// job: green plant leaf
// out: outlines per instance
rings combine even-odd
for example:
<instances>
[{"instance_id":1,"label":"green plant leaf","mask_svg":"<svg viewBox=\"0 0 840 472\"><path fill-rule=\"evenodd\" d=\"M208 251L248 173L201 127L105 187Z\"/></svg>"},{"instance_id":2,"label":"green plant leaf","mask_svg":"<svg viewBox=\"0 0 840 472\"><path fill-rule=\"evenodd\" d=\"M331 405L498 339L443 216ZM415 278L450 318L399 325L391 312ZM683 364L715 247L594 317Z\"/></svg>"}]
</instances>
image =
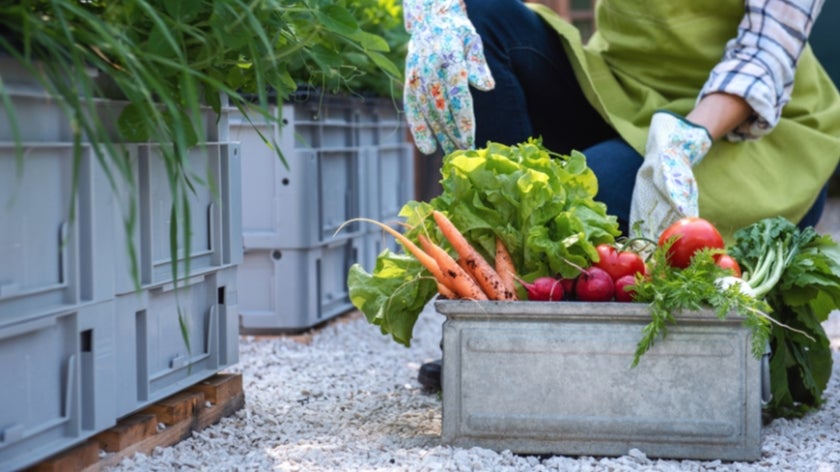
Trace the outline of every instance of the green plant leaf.
<instances>
[{"instance_id":1,"label":"green plant leaf","mask_svg":"<svg viewBox=\"0 0 840 472\"><path fill-rule=\"evenodd\" d=\"M384 71L394 77L401 77L402 74L400 70L385 56L376 52L370 51L365 52L371 59L374 63Z\"/></svg>"},{"instance_id":2,"label":"green plant leaf","mask_svg":"<svg viewBox=\"0 0 840 472\"><path fill-rule=\"evenodd\" d=\"M137 103L129 103L122 111L118 118L117 123L121 136L131 142L141 142L149 139L150 133L149 125L143 106Z\"/></svg>"},{"instance_id":3,"label":"green plant leaf","mask_svg":"<svg viewBox=\"0 0 840 472\"><path fill-rule=\"evenodd\" d=\"M386 40L380 36L360 30L357 31L347 36L360 44L362 48L367 50L381 52L389 52L390 48Z\"/></svg>"},{"instance_id":4,"label":"green plant leaf","mask_svg":"<svg viewBox=\"0 0 840 472\"><path fill-rule=\"evenodd\" d=\"M316 18L330 31L345 36L350 37L359 31L359 25L352 13L342 6L337 4L333 4L325 7L315 13Z\"/></svg>"}]
</instances>

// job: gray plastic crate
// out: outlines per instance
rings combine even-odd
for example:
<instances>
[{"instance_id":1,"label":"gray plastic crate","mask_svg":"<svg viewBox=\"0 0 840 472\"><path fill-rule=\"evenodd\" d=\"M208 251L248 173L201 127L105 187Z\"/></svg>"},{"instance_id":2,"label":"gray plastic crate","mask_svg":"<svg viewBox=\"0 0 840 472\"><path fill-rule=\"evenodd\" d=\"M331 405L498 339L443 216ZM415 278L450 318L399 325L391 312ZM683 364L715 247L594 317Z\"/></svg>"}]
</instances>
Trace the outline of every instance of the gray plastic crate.
<instances>
[{"instance_id":1,"label":"gray plastic crate","mask_svg":"<svg viewBox=\"0 0 840 472\"><path fill-rule=\"evenodd\" d=\"M436 301L435 309L446 316L443 331L443 398L442 443L462 447L481 447L518 453L604 456L623 455L635 447L651 457L720 460L755 460L761 457L761 363L750 354L750 331L735 314L721 321L711 312L689 312L677 316L677 325L669 327L668 335L642 357L639 366L631 368L634 352L650 317L647 305L625 303Z\"/></svg>"},{"instance_id":2,"label":"gray plastic crate","mask_svg":"<svg viewBox=\"0 0 840 472\"><path fill-rule=\"evenodd\" d=\"M235 143L205 143L192 149L188 157L191 176L203 180L189 193L191 236L190 240L189 269L191 275L212 272L223 266L241 261L242 243L241 219L239 215L241 192L239 145ZM128 157L135 166L138 220L135 233L131 235L138 260L141 287L157 286L172 281L172 258L170 250L170 208L172 201L163 161L156 146L143 144L128 146ZM135 284L131 274L123 221L129 199L125 193L119 196L114 219L116 240L114 257L117 261L116 294L126 294L135 290ZM178 265L179 275L184 275L186 256L179 231Z\"/></svg>"},{"instance_id":3,"label":"gray plastic crate","mask_svg":"<svg viewBox=\"0 0 840 472\"><path fill-rule=\"evenodd\" d=\"M357 142L360 147L405 143L407 139L407 128L396 103L388 99L371 99L362 102L359 106L360 111L357 117L358 125Z\"/></svg>"},{"instance_id":4,"label":"gray plastic crate","mask_svg":"<svg viewBox=\"0 0 840 472\"><path fill-rule=\"evenodd\" d=\"M283 126L252 113L250 122L239 111L232 111L230 117L230 138L241 143L243 162L242 172L243 186L242 195L243 245L246 249L305 248L317 246L338 238L350 237L366 230L357 223L348 224L340 234L334 235L339 225L352 218L380 213L378 206L390 217L413 195L413 154L393 103L388 100L357 100L334 98L320 102L312 100L275 107L273 113L281 113ZM266 144L265 140L278 145L289 166L284 166L275 149Z\"/></svg>"},{"instance_id":5,"label":"gray plastic crate","mask_svg":"<svg viewBox=\"0 0 840 472\"><path fill-rule=\"evenodd\" d=\"M14 112L14 118L21 142L73 142L73 125L62 109L58 99L50 95L37 79L19 62L9 56L0 56L0 73L3 79L3 90L11 101ZM228 116L231 107L223 107L218 114L209 107L204 107L197 123L207 142L227 142L229 129ZM111 137L116 139L115 128L119 114L127 102L112 100L96 99L94 108L99 112L102 123L106 128L112 130ZM12 126L13 121L4 106L0 106L0 142L15 142L15 136ZM223 94L220 98L223 105L228 103L227 96ZM97 71L90 69L90 75L95 76Z\"/></svg>"},{"instance_id":6,"label":"gray plastic crate","mask_svg":"<svg viewBox=\"0 0 840 472\"><path fill-rule=\"evenodd\" d=\"M72 141L73 136L71 122L67 119L58 102L48 94L35 77L19 62L9 56L0 56L0 74L3 80L3 91L11 101L11 105L14 110L14 119L9 115L5 107L0 104L0 142L15 142L12 124L16 123L20 142L63 142Z\"/></svg>"},{"instance_id":7,"label":"gray plastic crate","mask_svg":"<svg viewBox=\"0 0 840 472\"><path fill-rule=\"evenodd\" d=\"M351 265L362 260L365 240L365 235L304 249L246 250L243 263L239 267L238 273L241 296L239 308L241 333L257 333L275 331L298 331L307 329L353 309L347 289L347 274Z\"/></svg>"},{"instance_id":8,"label":"gray plastic crate","mask_svg":"<svg viewBox=\"0 0 840 472\"><path fill-rule=\"evenodd\" d=\"M16 319L22 319L54 311L63 306L75 306L79 301L78 261L79 256L78 223L71 218L73 150L69 144L39 144L27 144L23 149L24 157L21 163L17 160L14 145L0 144L0 262L0 323ZM91 159L89 151L84 149L82 160Z\"/></svg>"},{"instance_id":9,"label":"gray plastic crate","mask_svg":"<svg viewBox=\"0 0 840 472\"><path fill-rule=\"evenodd\" d=\"M27 464L31 457L42 457L60 450L79 440L79 387L77 373L79 358L75 332L76 314L71 312L40 317L0 327L0 368L7 380L0 392L3 407L0 412L0 469L13 470L19 465Z\"/></svg>"},{"instance_id":10,"label":"gray plastic crate","mask_svg":"<svg viewBox=\"0 0 840 472\"><path fill-rule=\"evenodd\" d=\"M251 147L243 148L242 197L243 246L247 249L290 248L304 248L316 246L334 239L337 228L346 221L362 214L362 179L359 152L355 149L312 151L298 150L285 154L290 166L287 170L272 152L253 152ZM352 223L344 228L338 237L348 237L360 231L360 223ZM231 139L238 139L234 132Z\"/></svg>"},{"instance_id":11,"label":"gray plastic crate","mask_svg":"<svg viewBox=\"0 0 840 472\"><path fill-rule=\"evenodd\" d=\"M304 248L318 245L332 237L338 225L347 219L361 215L360 177L357 151L352 148L328 152L298 149L293 134L300 132L311 137L318 133L311 127L321 127L320 121L300 122L293 119L294 114L308 111L310 105L282 106L284 119L289 124L283 132L275 122L266 123L262 117L252 117L249 123L240 113L232 112L230 138L239 142L242 150L242 206L243 246L248 249L289 248ZM266 143L264 139L278 144L288 164L287 168L277 155L277 151Z\"/></svg>"},{"instance_id":12,"label":"gray plastic crate","mask_svg":"<svg viewBox=\"0 0 840 472\"><path fill-rule=\"evenodd\" d=\"M365 216L383 222L391 222L397 220L399 212L406 203L414 198L414 193L413 144L387 144L362 148L365 168Z\"/></svg>"},{"instance_id":13,"label":"gray plastic crate","mask_svg":"<svg viewBox=\"0 0 840 472\"><path fill-rule=\"evenodd\" d=\"M117 363L120 367L115 383L119 392L117 410L118 415L125 415L183 389L213 375L223 368L238 362L237 289L236 268L232 266L210 273L195 276L179 283L178 289L170 284L116 297L117 337L119 341L117 348ZM189 338L189 348L182 336L179 314L183 319Z\"/></svg>"}]
</instances>

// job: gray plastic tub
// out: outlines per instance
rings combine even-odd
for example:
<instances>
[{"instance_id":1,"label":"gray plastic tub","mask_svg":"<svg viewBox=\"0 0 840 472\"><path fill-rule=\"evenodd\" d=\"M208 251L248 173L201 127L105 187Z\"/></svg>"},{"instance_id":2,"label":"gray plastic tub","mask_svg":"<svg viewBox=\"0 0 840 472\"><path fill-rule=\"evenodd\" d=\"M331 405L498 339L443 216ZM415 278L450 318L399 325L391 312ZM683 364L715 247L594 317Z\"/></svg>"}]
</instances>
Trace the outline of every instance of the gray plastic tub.
<instances>
[{"instance_id":1,"label":"gray plastic tub","mask_svg":"<svg viewBox=\"0 0 840 472\"><path fill-rule=\"evenodd\" d=\"M564 302L485 302L436 300L435 309L446 317L443 329L443 401L442 442L459 447L481 447L514 453L608 456L626 455L633 447L652 457L721 460L755 460L760 457L761 391L760 361L751 356L749 329L742 326L743 318L733 315L721 321L710 312L692 312L679 315L664 340L657 342L636 367L631 367L635 349L651 316L645 304Z\"/></svg>"}]
</instances>

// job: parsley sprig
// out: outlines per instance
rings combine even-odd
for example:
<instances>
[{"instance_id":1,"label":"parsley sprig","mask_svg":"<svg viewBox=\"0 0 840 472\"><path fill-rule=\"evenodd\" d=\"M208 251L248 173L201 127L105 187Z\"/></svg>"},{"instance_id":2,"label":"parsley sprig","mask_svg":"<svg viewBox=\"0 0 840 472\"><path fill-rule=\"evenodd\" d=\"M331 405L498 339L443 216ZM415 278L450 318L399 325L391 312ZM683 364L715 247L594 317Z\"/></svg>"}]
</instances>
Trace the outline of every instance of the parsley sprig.
<instances>
[{"instance_id":1,"label":"parsley sprig","mask_svg":"<svg viewBox=\"0 0 840 472\"><path fill-rule=\"evenodd\" d=\"M715 264L713 257L715 250L705 249L695 254L692 264L684 269L672 268L666 261L668 243L655 249L648 260L649 273L647 277L638 276L634 289L636 293L635 301L649 303L652 321L643 328L643 336L637 346L632 366L636 366L644 354L660 339L666 337L669 325L677 324L677 318L681 312L712 309L719 319L724 319L733 312L744 317L744 324L752 330L751 347L752 354L758 359L763 355L771 332L770 306L764 301L743 293L736 284L723 288L717 281L731 274Z\"/></svg>"}]
</instances>

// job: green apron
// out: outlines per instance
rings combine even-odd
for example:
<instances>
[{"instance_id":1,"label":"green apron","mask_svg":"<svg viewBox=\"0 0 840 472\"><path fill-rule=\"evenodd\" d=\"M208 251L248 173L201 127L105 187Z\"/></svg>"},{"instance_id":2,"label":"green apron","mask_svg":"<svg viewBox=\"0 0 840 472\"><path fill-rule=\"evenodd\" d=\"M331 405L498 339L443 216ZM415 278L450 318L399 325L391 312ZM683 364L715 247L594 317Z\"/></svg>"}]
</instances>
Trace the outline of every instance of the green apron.
<instances>
[{"instance_id":1,"label":"green apron","mask_svg":"<svg viewBox=\"0 0 840 472\"><path fill-rule=\"evenodd\" d=\"M548 8L538 4L528 4L562 36L577 77L588 100L628 143L643 155L652 113L659 109L667 109L684 116L691 110L709 73L721 58L727 41L735 36L744 12L744 0L709 0L701 2L676 2L672 0L601 0L596 6L596 32L585 46L582 42L578 30ZM767 135L755 140L743 142L718 141L694 171L698 183L700 215L714 223L729 241L734 231L762 218L781 215L797 223L804 216L840 161L840 94L807 46L798 63L791 100L784 108L779 124Z\"/></svg>"}]
</instances>

